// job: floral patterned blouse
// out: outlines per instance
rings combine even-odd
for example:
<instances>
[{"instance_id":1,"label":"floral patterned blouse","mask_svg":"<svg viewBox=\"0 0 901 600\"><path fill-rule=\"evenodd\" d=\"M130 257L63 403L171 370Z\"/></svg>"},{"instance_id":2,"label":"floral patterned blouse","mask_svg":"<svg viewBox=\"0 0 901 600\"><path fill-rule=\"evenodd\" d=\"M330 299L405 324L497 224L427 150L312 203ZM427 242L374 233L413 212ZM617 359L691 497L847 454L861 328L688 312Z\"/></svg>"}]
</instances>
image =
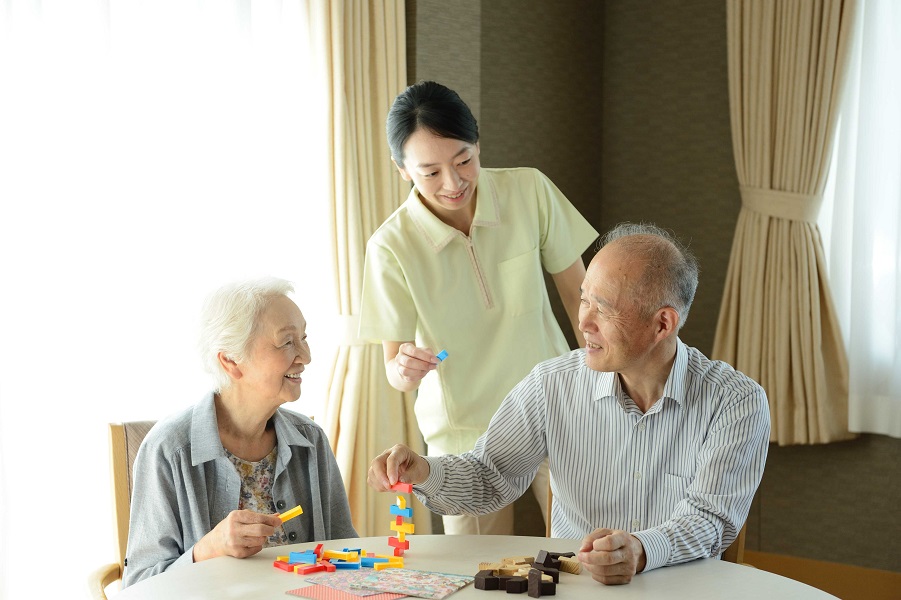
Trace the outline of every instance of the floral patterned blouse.
<instances>
[{"instance_id":1,"label":"floral patterned blouse","mask_svg":"<svg viewBox=\"0 0 901 600\"><path fill-rule=\"evenodd\" d=\"M277 461L277 444L268 455L261 460L256 462L246 461L234 455L226 449L226 456L234 465L241 479L241 486L238 510L249 510L260 513L271 514L277 512L271 491L274 481L275 466ZM287 535L282 527L278 527L273 535L268 538L265 546L276 546L288 543Z\"/></svg>"}]
</instances>

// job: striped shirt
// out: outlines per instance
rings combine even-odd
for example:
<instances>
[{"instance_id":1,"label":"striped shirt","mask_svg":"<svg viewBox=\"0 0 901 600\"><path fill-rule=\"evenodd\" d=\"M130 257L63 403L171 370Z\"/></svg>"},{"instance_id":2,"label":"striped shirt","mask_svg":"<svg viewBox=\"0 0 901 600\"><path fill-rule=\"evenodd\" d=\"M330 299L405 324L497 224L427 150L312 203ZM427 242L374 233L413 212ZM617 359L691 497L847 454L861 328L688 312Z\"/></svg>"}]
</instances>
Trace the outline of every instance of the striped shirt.
<instances>
[{"instance_id":1,"label":"striped shirt","mask_svg":"<svg viewBox=\"0 0 901 600\"><path fill-rule=\"evenodd\" d=\"M629 531L644 544L648 570L701 558L718 556L735 540L745 520L764 469L770 430L768 402L764 391L756 382L722 362L709 360L701 352L678 341L676 357L661 398L645 413L626 395L615 373L593 371L585 363L582 349L539 364L508 395L473 450L461 455L426 457L431 469L428 479L414 490L429 509L442 514L487 514L509 504L525 492L544 458L548 457L553 495L552 530L554 537L579 538L600 527Z\"/></svg>"}]
</instances>

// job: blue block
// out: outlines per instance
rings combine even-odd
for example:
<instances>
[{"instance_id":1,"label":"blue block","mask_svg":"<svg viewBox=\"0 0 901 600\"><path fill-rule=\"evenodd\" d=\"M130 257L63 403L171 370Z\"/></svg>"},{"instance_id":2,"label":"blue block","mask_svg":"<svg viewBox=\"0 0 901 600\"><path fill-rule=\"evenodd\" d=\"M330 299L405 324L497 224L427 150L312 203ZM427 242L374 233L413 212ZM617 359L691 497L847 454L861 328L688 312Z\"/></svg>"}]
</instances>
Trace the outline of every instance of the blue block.
<instances>
[{"instance_id":1,"label":"blue block","mask_svg":"<svg viewBox=\"0 0 901 600\"><path fill-rule=\"evenodd\" d=\"M348 569L360 569L362 563L358 562L335 561L331 563L339 570L343 569L347 570Z\"/></svg>"},{"instance_id":2,"label":"blue block","mask_svg":"<svg viewBox=\"0 0 901 600\"><path fill-rule=\"evenodd\" d=\"M375 563L386 563L390 561L386 558L368 557L361 557L360 561L362 566L369 568L373 568Z\"/></svg>"},{"instance_id":3,"label":"blue block","mask_svg":"<svg viewBox=\"0 0 901 600\"><path fill-rule=\"evenodd\" d=\"M343 552L356 552L357 554L361 556L364 554L361 549L357 548L345 548L344 547Z\"/></svg>"},{"instance_id":4,"label":"blue block","mask_svg":"<svg viewBox=\"0 0 901 600\"><path fill-rule=\"evenodd\" d=\"M413 511L412 507L401 509L396 504L390 505L390 514L410 518L413 516Z\"/></svg>"},{"instance_id":5,"label":"blue block","mask_svg":"<svg viewBox=\"0 0 901 600\"><path fill-rule=\"evenodd\" d=\"M436 356L439 360L439 361L443 362L448 356L448 354L446 350L441 350Z\"/></svg>"},{"instance_id":6,"label":"blue block","mask_svg":"<svg viewBox=\"0 0 901 600\"><path fill-rule=\"evenodd\" d=\"M302 552L289 552L289 563L316 564L318 558L313 551L306 551Z\"/></svg>"}]
</instances>

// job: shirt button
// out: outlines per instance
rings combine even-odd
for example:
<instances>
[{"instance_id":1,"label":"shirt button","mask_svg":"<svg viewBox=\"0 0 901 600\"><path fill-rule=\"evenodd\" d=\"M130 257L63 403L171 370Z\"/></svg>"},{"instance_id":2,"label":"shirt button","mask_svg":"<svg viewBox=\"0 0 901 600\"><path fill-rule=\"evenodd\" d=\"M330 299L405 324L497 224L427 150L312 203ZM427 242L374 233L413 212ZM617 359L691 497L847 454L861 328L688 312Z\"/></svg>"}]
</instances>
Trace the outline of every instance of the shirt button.
<instances>
[{"instance_id":1,"label":"shirt button","mask_svg":"<svg viewBox=\"0 0 901 600\"><path fill-rule=\"evenodd\" d=\"M295 541L297 537L297 534L294 532L290 532L288 535L289 542L290 541Z\"/></svg>"},{"instance_id":2,"label":"shirt button","mask_svg":"<svg viewBox=\"0 0 901 600\"><path fill-rule=\"evenodd\" d=\"M633 519L631 522L631 526L633 530L637 530L639 527L640 523L638 519Z\"/></svg>"},{"instance_id":3,"label":"shirt button","mask_svg":"<svg viewBox=\"0 0 901 600\"><path fill-rule=\"evenodd\" d=\"M635 472L634 474L634 478L635 480L639 480L641 477L641 473L639 472Z\"/></svg>"},{"instance_id":4,"label":"shirt button","mask_svg":"<svg viewBox=\"0 0 901 600\"><path fill-rule=\"evenodd\" d=\"M646 428L646 424L644 422L640 422L638 426L639 431L643 432Z\"/></svg>"},{"instance_id":5,"label":"shirt button","mask_svg":"<svg viewBox=\"0 0 901 600\"><path fill-rule=\"evenodd\" d=\"M276 504L276 508L281 511L282 510L286 507L286 502L282 500L279 500Z\"/></svg>"}]
</instances>

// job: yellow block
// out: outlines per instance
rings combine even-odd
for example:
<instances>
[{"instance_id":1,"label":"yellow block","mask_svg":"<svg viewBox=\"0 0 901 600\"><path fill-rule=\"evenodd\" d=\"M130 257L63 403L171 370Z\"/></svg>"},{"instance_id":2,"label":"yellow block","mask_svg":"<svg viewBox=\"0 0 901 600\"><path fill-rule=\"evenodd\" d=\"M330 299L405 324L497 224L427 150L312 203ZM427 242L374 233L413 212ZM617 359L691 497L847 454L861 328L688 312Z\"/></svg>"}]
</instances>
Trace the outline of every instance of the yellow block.
<instances>
[{"instance_id":1,"label":"yellow block","mask_svg":"<svg viewBox=\"0 0 901 600\"><path fill-rule=\"evenodd\" d=\"M302 506L298 505L291 509L280 514L280 518L283 523L303 513Z\"/></svg>"},{"instance_id":2,"label":"yellow block","mask_svg":"<svg viewBox=\"0 0 901 600\"><path fill-rule=\"evenodd\" d=\"M403 562L397 563L389 562L387 563L375 563L372 567L377 571L392 568L403 568Z\"/></svg>"},{"instance_id":3,"label":"yellow block","mask_svg":"<svg viewBox=\"0 0 901 600\"><path fill-rule=\"evenodd\" d=\"M406 507L406 502L405 498L399 495L397 496L396 497L396 505L401 509L405 509Z\"/></svg>"},{"instance_id":4,"label":"yellow block","mask_svg":"<svg viewBox=\"0 0 901 600\"><path fill-rule=\"evenodd\" d=\"M347 561L348 562L359 562L359 554L356 552L342 552L327 550L323 552L323 558L335 558Z\"/></svg>"},{"instance_id":5,"label":"yellow block","mask_svg":"<svg viewBox=\"0 0 901 600\"><path fill-rule=\"evenodd\" d=\"M397 524L396 522L392 522L390 528L392 531L402 532L410 534L414 533L414 523L407 523Z\"/></svg>"}]
</instances>

